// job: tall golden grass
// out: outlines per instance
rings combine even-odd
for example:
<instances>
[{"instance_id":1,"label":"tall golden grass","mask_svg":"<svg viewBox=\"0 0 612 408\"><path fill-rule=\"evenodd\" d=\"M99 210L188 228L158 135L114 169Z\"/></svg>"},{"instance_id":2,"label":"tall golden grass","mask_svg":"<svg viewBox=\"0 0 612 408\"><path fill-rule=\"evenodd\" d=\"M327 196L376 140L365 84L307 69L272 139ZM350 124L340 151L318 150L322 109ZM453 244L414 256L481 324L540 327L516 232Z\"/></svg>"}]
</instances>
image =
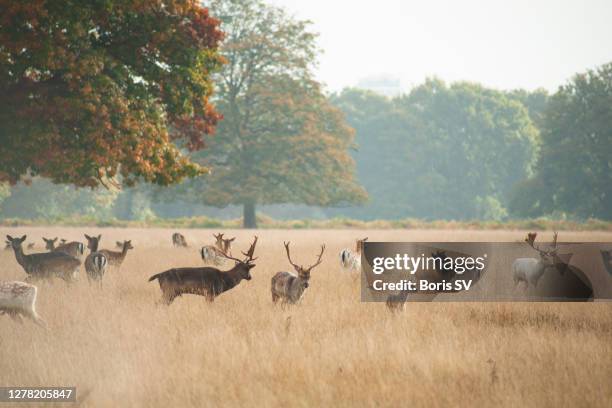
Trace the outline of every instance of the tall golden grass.
<instances>
[{"instance_id":1,"label":"tall golden grass","mask_svg":"<svg viewBox=\"0 0 612 408\"><path fill-rule=\"evenodd\" d=\"M112 248L117 239L131 239L135 248L127 257L120 271L109 271L102 289L88 285L83 272L80 281L70 287L60 281L39 284L38 312L50 326L47 332L27 321L22 325L0 316L0 386L77 386L78 406L106 407L277 406L486 406L551 407L612 406L612 303L571 304L447 303L408 304L404 312L392 316L382 304L360 303L359 281L340 271L337 254L341 248L351 246L355 237L369 236L371 240L406 241L514 241L522 239L523 231L402 231L396 230L258 231L257 262L252 278L208 304L202 297L184 296L168 307L156 304L161 294L157 282L147 283L148 276L174 266L201 265L196 248L213 240L211 230L182 230L193 247L186 249L171 249L171 230L44 228L27 227L1 230L12 235L26 234L42 250L41 235L84 240L82 233L103 233L102 247ZM291 240L293 261L310 263L323 241L327 246L323 264L313 271L310 284L300 305L284 308L271 304L270 279L278 270L290 270L281 241ZM25 279L11 251L0 252L0 280ZM612 234L604 232L565 232L564 240L611 241ZM247 248L254 232L241 230L226 233L238 236L236 250Z\"/></svg>"}]
</instances>

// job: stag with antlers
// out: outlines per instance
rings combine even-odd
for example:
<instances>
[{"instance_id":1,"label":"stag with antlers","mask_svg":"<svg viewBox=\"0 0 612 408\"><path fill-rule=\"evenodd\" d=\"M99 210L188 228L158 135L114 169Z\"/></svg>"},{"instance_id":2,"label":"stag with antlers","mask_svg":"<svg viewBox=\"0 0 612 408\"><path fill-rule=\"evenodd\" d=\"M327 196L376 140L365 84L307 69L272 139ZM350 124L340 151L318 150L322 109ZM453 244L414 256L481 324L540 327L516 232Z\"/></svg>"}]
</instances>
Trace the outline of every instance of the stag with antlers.
<instances>
[{"instance_id":1,"label":"stag with antlers","mask_svg":"<svg viewBox=\"0 0 612 408\"><path fill-rule=\"evenodd\" d=\"M325 249L325 245L321 245L321 250L314 264L306 268L300 265L295 264L291 259L290 254L289 242L285 242L284 244L289 262L297 272L297 276L289 272L279 272L275 274L271 281L271 285L272 299L275 304L280 298L284 304L294 304L299 301L305 290L309 285L310 273L312 269L319 265L322 261L322 256Z\"/></svg>"},{"instance_id":2,"label":"stag with antlers","mask_svg":"<svg viewBox=\"0 0 612 408\"><path fill-rule=\"evenodd\" d=\"M148 281L158 280L162 292L163 302L169 305L178 296L185 294L191 294L203 296L211 302L222 293L227 291L238 285L243 279L247 280L251 280L250 270L255 266L254 261L257 259L253 257L258 238L255 236L254 240L247 252L241 252L246 257L243 259L238 259L226 254L222 255L227 258L236 262L235 267L225 272L213 267L198 267L176 268L151 276Z\"/></svg>"},{"instance_id":3,"label":"stag with antlers","mask_svg":"<svg viewBox=\"0 0 612 408\"><path fill-rule=\"evenodd\" d=\"M528 245L539 253L539 259L533 258L516 258L512 265L513 279L516 287L521 282L525 283L527 289L531 283L536 288L538 282L543 275L547 268L552 267L561 262L557 254L558 248L557 241L558 235L556 231L553 237L553 241L551 249L545 250L540 248L540 246L535 244L537 233L528 233L525 241ZM563 272L563 268L561 268L561 273Z\"/></svg>"}]
</instances>

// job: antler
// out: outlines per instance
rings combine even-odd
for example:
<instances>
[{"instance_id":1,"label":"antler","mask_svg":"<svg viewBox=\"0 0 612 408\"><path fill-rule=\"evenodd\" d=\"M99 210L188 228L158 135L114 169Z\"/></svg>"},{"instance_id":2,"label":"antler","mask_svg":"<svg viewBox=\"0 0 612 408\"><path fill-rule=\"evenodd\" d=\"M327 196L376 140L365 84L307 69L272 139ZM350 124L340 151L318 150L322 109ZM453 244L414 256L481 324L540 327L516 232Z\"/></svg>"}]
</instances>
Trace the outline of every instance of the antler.
<instances>
[{"instance_id":1,"label":"antler","mask_svg":"<svg viewBox=\"0 0 612 408\"><path fill-rule=\"evenodd\" d=\"M322 261L322 256L324 252L325 248L325 247L324 243L321 247L321 251L316 262L308 268L309 271L320 264Z\"/></svg>"},{"instance_id":2,"label":"antler","mask_svg":"<svg viewBox=\"0 0 612 408\"><path fill-rule=\"evenodd\" d=\"M253 258L253 256L255 248L258 238L257 236L254 236L254 240L249 249L245 254L245 252L241 252L247 257L243 262L248 263L258 258Z\"/></svg>"},{"instance_id":3,"label":"antler","mask_svg":"<svg viewBox=\"0 0 612 408\"><path fill-rule=\"evenodd\" d=\"M525 240L526 243L534 249L540 253L546 255L552 255L557 252L558 248L557 247L558 232L555 231L553 237L552 249L548 251L540 249L539 246L535 245L535 240L537 236L537 233L528 233L527 237Z\"/></svg>"},{"instance_id":4,"label":"antler","mask_svg":"<svg viewBox=\"0 0 612 408\"><path fill-rule=\"evenodd\" d=\"M258 238L256 235L255 238L249 249L246 253L242 251L242 254L246 256L246 258L242 260L239 259L229 255L221 250L222 257L223 256L228 259L233 260L240 263L249 263L257 259L258 258L253 258L253 256L255 248Z\"/></svg>"},{"instance_id":5,"label":"antler","mask_svg":"<svg viewBox=\"0 0 612 408\"><path fill-rule=\"evenodd\" d=\"M299 269L300 269L300 266L292 262L290 255L290 248L289 250L290 241L288 242L284 242L284 244L289 262L294 268Z\"/></svg>"}]
</instances>

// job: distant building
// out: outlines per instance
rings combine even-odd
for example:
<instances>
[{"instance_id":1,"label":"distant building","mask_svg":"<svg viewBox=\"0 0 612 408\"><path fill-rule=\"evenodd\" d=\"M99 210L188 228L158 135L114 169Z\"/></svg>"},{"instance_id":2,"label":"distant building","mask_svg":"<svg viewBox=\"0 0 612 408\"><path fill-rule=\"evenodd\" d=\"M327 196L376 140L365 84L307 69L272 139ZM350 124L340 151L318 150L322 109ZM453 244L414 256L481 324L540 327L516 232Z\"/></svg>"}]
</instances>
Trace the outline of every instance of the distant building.
<instances>
[{"instance_id":1,"label":"distant building","mask_svg":"<svg viewBox=\"0 0 612 408\"><path fill-rule=\"evenodd\" d=\"M401 85L400 79L396 77L387 75L381 75L379 76L368 77L359 81L356 86L358 88L370 90L375 92L389 97L393 97L398 95L403 92Z\"/></svg>"}]
</instances>

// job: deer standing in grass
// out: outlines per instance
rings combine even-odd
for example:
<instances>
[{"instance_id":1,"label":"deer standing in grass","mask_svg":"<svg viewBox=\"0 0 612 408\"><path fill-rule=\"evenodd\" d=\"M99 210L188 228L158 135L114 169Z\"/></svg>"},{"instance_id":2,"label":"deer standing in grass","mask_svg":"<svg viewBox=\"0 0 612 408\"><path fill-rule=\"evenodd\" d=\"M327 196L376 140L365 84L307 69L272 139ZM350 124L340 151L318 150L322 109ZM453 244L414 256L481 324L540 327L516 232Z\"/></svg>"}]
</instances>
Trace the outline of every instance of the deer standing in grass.
<instances>
[{"instance_id":1,"label":"deer standing in grass","mask_svg":"<svg viewBox=\"0 0 612 408\"><path fill-rule=\"evenodd\" d=\"M184 247L184 248L188 247L188 245L185 236L177 232L174 232L172 236L172 242L174 247Z\"/></svg>"},{"instance_id":2,"label":"deer standing in grass","mask_svg":"<svg viewBox=\"0 0 612 408\"><path fill-rule=\"evenodd\" d=\"M91 237L85 234L85 236L88 241L88 247L90 250L90 256L93 252L97 252L104 255L107 261L107 265L119 269L123 262L127 254L128 250L135 248L132 245L130 240L123 241L123 243L121 251L113 251L104 249L100 250L97 249L102 236L100 235L97 237ZM92 251L92 247L96 249Z\"/></svg>"},{"instance_id":3,"label":"deer standing in grass","mask_svg":"<svg viewBox=\"0 0 612 408\"><path fill-rule=\"evenodd\" d=\"M306 268L292 262L290 255L289 241L284 243L288 260L296 272L297 276L289 272L278 272L271 280L271 287L272 299L275 304L280 298L283 304L294 304L298 302L302 296L305 290L309 285L310 273L312 269L319 265L322 261L322 256L325 249L325 245L321 245L321 250L314 264Z\"/></svg>"},{"instance_id":4,"label":"deer standing in grass","mask_svg":"<svg viewBox=\"0 0 612 408\"><path fill-rule=\"evenodd\" d=\"M25 272L29 275L27 280L34 279L49 279L53 277L59 277L67 282L71 282L77 278L81 261L63 252L57 252L37 253L26 255L23 251L22 244L26 238L26 234L20 238L14 238L8 235L7 238L9 240L14 251L17 262L22 266Z\"/></svg>"},{"instance_id":5,"label":"deer standing in grass","mask_svg":"<svg viewBox=\"0 0 612 408\"><path fill-rule=\"evenodd\" d=\"M530 284L537 288L538 282L543 275L547 268L555 266L555 259L557 252L557 232L554 232L553 245L552 250L543 250L535 244L537 233L529 233L525 241L531 247L539 253L539 259L533 258L516 258L512 265L513 278L516 287L521 282L525 282L525 288L527 289Z\"/></svg>"},{"instance_id":6,"label":"deer standing in grass","mask_svg":"<svg viewBox=\"0 0 612 408\"><path fill-rule=\"evenodd\" d=\"M97 251L101 238L101 234L97 236L89 236L86 234L84 235L88 242L87 247L90 251L85 260L85 268L89 283L94 281L99 282L100 286L102 286L102 279L106 271L108 264L108 258L102 253Z\"/></svg>"},{"instance_id":7,"label":"deer standing in grass","mask_svg":"<svg viewBox=\"0 0 612 408\"><path fill-rule=\"evenodd\" d=\"M257 259L253 257L258 238L255 236L254 240L247 252L243 252L245 258L241 260L230 256L226 254L224 256L236 262L235 267L225 272L213 267L196 267L176 268L154 275L149 278L149 282L158 280L162 294L162 299L164 303L168 305L172 303L175 298L184 294L191 294L203 296L211 303L219 295L235 287L243 280L251 280L250 270L256 266L252 263Z\"/></svg>"},{"instance_id":8,"label":"deer standing in grass","mask_svg":"<svg viewBox=\"0 0 612 408\"><path fill-rule=\"evenodd\" d=\"M361 254L363 250L364 244L368 239L367 237L356 241L355 249L354 252L347 248L343 249L340 253L340 262L343 269L350 272L359 272L361 269Z\"/></svg>"},{"instance_id":9,"label":"deer standing in grass","mask_svg":"<svg viewBox=\"0 0 612 408\"><path fill-rule=\"evenodd\" d=\"M50 251L55 252L63 252L75 258L79 259L83 256L84 252L84 247L83 243L75 241L69 242L65 242L63 243L56 247L55 244L58 239L57 237L53 239L48 239L43 237L45 244L45 248Z\"/></svg>"},{"instance_id":10,"label":"deer standing in grass","mask_svg":"<svg viewBox=\"0 0 612 408\"><path fill-rule=\"evenodd\" d=\"M46 328L46 324L37 313L35 306L37 295L37 287L27 283L16 281L10 281L6 282L0 281L0 315L6 314L17 321L22 322L22 316L31 319L40 326Z\"/></svg>"},{"instance_id":11,"label":"deer standing in grass","mask_svg":"<svg viewBox=\"0 0 612 408\"><path fill-rule=\"evenodd\" d=\"M209 245L201 247L200 253L202 260L207 264L221 265L226 259L225 255L231 255L231 246L236 237L227 239L223 238L224 234L220 233L218 234L213 234L216 240L215 245Z\"/></svg>"}]
</instances>

